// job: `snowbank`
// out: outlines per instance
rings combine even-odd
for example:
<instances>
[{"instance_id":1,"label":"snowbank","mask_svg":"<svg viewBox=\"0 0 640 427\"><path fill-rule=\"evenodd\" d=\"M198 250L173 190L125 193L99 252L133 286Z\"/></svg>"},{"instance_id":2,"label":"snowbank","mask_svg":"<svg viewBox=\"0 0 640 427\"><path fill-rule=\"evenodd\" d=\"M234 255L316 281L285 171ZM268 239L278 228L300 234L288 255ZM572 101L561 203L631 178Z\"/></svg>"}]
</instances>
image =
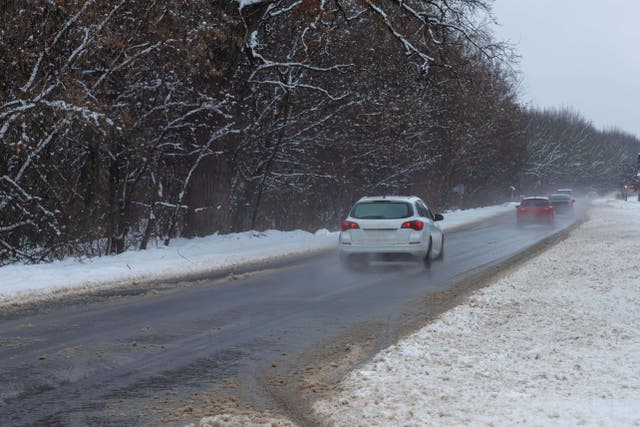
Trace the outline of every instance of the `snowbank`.
<instances>
[{"instance_id":1,"label":"snowbank","mask_svg":"<svg viewBox=\"0 0 640 427\"><path fill-rule=\"evenodd\" d=\"M515 207L519 203L505 203L505 204L493 206L462 210L446 211L443 213L444 217L444 221L442 221L441 226L444 230L451 230L475 222L479 222L512 211L515 217Z\"/></svg>"},{"instance_id":2,"label":"snowbank","mask_svg":"<svg viewBox=\"0 0 640 427\"><path fill-rule=\"evenodd\" d=\"M71 288L82 290L126 283L168 279L189 275L233 268L255 262L266 261L290 255L299 255L336 246L337 233L322 230L312 233L299 230L285 232L273 230L262 232L253 231L223 235L213 235L201 238L174 240L170 246L153 248L143 251L128 251L119 255L79 259L71 258L47 264L29 265L18 264L0 267L0 305L12 302L21 301L44 294Z\"/></svg>"},{"instance_id":3,"label":"snowbank","mask_svg":"<svg viewBox=\"0 0 640 427\"><path fill-rule=\"evenodd\" d=\"M331 425L345 426L380 425L602 425L607 426L640 425L640 270L638 263L640 248L640 204L636 202L595 201L590 214L590 219L565 240L492 285L474 294L468 302L445 313L436 321L379 354L368 364L347 376L341 384L339 393L327 400L316 402L315 411Z\"/></svg>"},{"instance_id":4,"label":"snowbank","mask_svg":"<svg viewBox=\"0 0 640 427\"><path fill-rule=\"evenodd\" d=\"M169 247L150 248L144 251L128 251L120 255L81 259L71 258L47 264L31 265L18 264L0 267L0 306L45 297L53 293L80 291L137 282L172 279L184 276L224 270L258 262L264 262L283 257L305 254L337 247L337 232L330 232L324 229L311 233L299 230L286 232L274 230L259 232L253 231L223 235L214 235L201 238L173 240ZM491 217L513 209L511 204L445 213L445 220L440 223L445 230Z\"/></svg>"}]
</instances>

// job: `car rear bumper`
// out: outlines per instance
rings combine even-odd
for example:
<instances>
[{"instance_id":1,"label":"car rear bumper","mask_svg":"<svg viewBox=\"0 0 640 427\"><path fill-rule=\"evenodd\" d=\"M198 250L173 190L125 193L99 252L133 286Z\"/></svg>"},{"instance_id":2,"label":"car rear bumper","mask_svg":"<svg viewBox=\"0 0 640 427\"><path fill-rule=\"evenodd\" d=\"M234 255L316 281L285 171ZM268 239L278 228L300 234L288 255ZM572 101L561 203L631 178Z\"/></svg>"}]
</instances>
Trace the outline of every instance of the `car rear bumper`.
<instances>
[{"instance_id":1,"label":"car rear bumper","mask_svg":"<svg viewBox=\"0 0 640 427\"><path fill-rule=\"evenodd\" d=\"M554 213L552 212L518 212L516 216L518 220L544 220L553 219L554 217Z\"/></svg>"},{"instance_id":2,"label":"car rear bumper","mask_svg":"<svg viewBox=\"0 0 640 427\"><path fill-rule=\"evenodd\" d=\"M554 216L518 216L516 221L520 224L525 223L553 223L554 221Z\"/></svg>"},{"instance_id":3,"label":"car rear bumper","mask_svg":"<svg viewBox=\"0 0 640 427\"><path fill-rule=\"evenodd\" d=\"M428 243L419 242L421 243L405 244L378 244L374 245L354 244L350 244L340 243L339 250L341 255L364 254L408 254L417 257L424 257L428 250Z\"/></svg>"},{"instance_id":4,"label":"car rear bumper","mask_svg":"<svg viewBox=\"0 0 640 427\"><path fill-rule=\"evenodd\" d=\"M574 209L573 206L569 206L571 207L554 207L556 214L560 214L573 213Z\"/></svg>"}]
</instances>

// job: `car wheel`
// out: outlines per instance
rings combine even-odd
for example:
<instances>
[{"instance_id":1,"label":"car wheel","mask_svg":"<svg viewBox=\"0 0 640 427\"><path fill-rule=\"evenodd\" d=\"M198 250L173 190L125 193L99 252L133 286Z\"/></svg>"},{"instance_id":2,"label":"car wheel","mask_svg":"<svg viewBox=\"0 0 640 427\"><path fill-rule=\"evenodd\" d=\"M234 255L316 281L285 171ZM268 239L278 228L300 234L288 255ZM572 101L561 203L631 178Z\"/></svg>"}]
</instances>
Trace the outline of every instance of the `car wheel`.
<instances>
[{"instance_id":1,"label":"car wheel","mask_svg":"<svg viewBox=\"0 0 640 427\"><path fill-rule=\"evenodd\" d=\"M346 269L353 270L354 268L354 263L353 256L347 255L341 255L340 258L340 262L342 266Z\"/></svg>"},{"instance_id":2,"label":"car wheel","mask_svg":"<svg viewBox=\"0 0 640 427\"><path fill-rule=\"evenodd\" d=\"M357 254L350 255L343 255L340 257L340 261L343 267L349 270L356 271L361 270L365 268L367 264L367 260L366 256L361 255Z\"/></svg>"},{"instance_id":3,"label":"car wheel","mask_svg":"<svg viewBox=\"0 0 640 427\"><path fill-rule=\"evenodd\" d=\"M427 269L431 267L432 243L432 241L430 237L429 246L427 252L423 260L423 263L425 267Z\"/></svg>"},{"instance_id":4,"label":"car wheel","mask_svg":"<svg viewBox=\"0 0 640 427\"><path fill-rule=\"evenodd\" d=\"M441 249L439 254L437 258L438 261L442 261L444 260L445 250L445 242L444 235L442 238Z\"/></svg>"}]
</instances>

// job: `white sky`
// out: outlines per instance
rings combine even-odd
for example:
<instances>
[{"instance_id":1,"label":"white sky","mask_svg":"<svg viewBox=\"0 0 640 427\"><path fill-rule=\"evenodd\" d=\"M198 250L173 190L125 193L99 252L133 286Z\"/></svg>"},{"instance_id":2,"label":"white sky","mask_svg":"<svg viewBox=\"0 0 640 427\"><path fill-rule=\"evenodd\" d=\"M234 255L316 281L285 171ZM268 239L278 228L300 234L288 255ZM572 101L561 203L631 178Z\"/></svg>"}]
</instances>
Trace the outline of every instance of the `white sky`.
<instances>
[{"instance_id":1,"label":"white sky","mask_svg":"<svg viewBox=\"0 0 640 427\"><path fill-rule=\"evenodd\" d=\"M601 128L617 127L640 137L640 0L494 0L494 14L501 26L495 29L497 38L512 41L521 56L522 87L521 92L523 102L539 107L571 107Z\"/></svg>"}]
</instances>

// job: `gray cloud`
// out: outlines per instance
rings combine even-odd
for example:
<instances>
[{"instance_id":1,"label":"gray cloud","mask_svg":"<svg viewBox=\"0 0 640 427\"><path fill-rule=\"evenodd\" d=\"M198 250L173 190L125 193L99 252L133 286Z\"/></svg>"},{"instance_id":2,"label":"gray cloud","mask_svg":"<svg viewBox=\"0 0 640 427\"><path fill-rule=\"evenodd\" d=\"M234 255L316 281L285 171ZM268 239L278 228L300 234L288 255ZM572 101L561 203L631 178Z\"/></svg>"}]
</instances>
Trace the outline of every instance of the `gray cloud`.
<instances>
[{"instance_id":1,"label":"gray cloud","mask_svg":"<svg viewBox=\"0 0 640 427\"><path fill-rule=\"evenodd\" d=\"M573 107L600 128L617 127L640 137L640 25L636 22L640 16L640 0L609 0L605 2L593 0L494 0L494 14L501 25L495 29L496 37L512 41L522 57L520 65L523 79L522 100L538 107Z\"/></svg>"}]
</instances>

